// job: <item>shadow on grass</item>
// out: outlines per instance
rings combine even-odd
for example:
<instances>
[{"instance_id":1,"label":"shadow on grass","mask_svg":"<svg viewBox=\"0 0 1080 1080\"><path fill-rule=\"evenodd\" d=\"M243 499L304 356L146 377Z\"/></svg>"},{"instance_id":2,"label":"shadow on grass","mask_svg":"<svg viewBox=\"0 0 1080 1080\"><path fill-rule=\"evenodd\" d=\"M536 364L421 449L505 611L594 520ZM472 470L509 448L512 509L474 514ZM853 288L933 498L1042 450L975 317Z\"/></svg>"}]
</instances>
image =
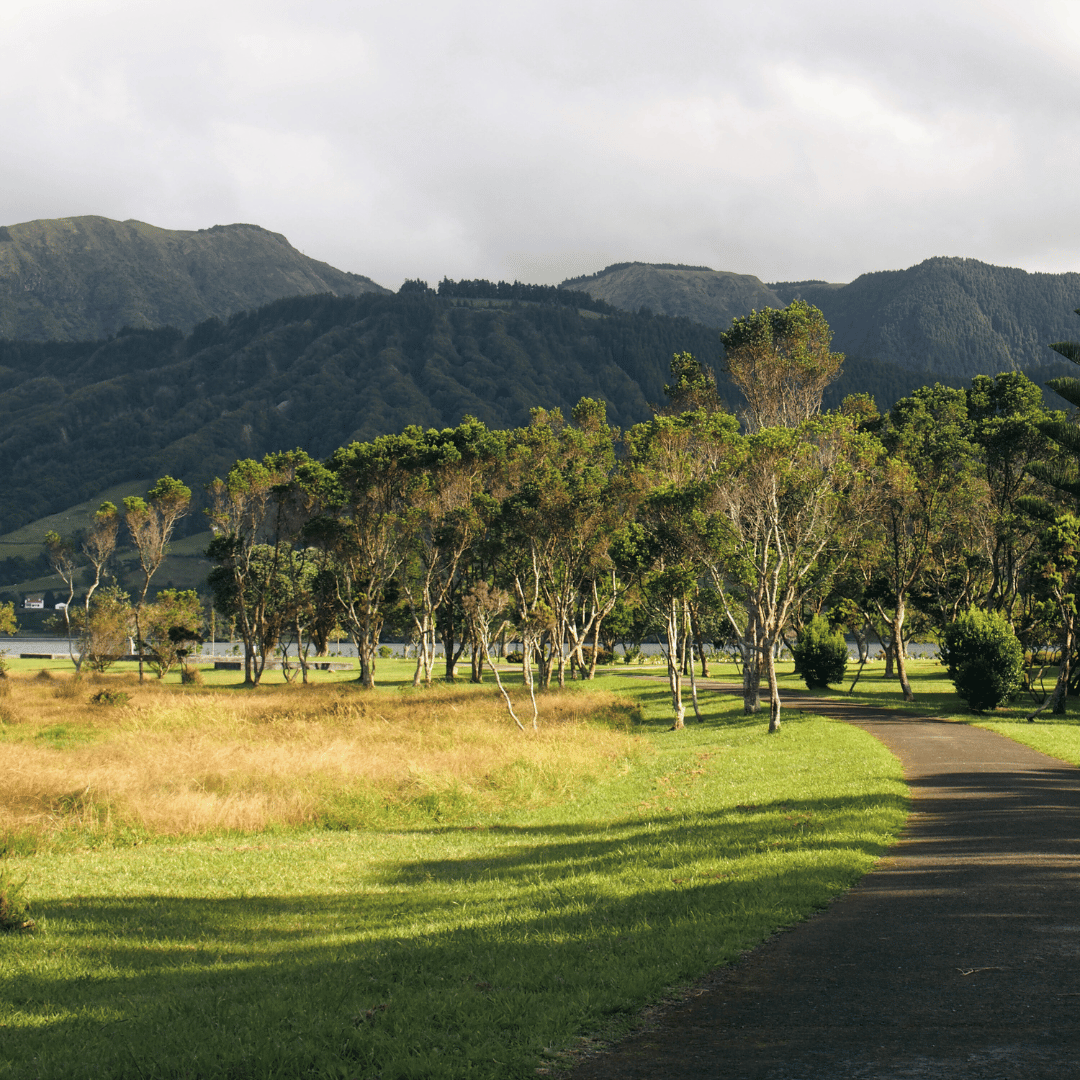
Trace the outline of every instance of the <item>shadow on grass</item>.
<instances>
[{"instance_id":1,"label":"shadow on grass","mask_svg":"<svg viewBox=\"0 0 1080 1080\"><path fill-rule=\"evenodd\" d=\"M383 1077L524 1076L534 1071L543 1048L633 1010L668 986L736 956L778 928L827 903L837 887L857 877L848 854L881 855L881 844L841 836L869 809L900 797L783 800L696 815L692 827L677 813L614 821L601 837L589 825L497 826L482 830L492 849L472 855L373 865L357 852L356 881L342 880L346 892L222 899L72 897L39 907L40 936L11 942L0 985L5 1011L0 1076L260 1076L314 1073ZM1000 767L939 773L911 781L922 794L917 828L905 841L905 869L888 868L873 880L883 903L912 904L919 916L890 924L924 944L930 925L961 941L980 916L999 934L1027 934L1033 907L1070 911L1080 846L1080 772L1063 766L1018 770ZM875 905L872 926L847 928L853 940L872 940L892 908ZM723 869L752 848L763 856L739 877ZM479 830L441 827L416 834L476 834ZM768 857L777 847L800 856L783 864ZM49 956L78 956L51 967Z\"/></svg>"},{"instance_id":2,"label":"shadow on grass","mask_svg":"<svg viewBox=\"0 0 1080 1080\"><path fill-rule=\"evenodd\" d=\"M852 882L882 845L842 836L877 799L791 800L702 815L692 828L677 814L613 823L599 839L587 826L501 827L485 830L494 850L452 858L372 865L355 846L356 876L338 893L210 899L162 895L133 899L78 895L35 907L41 933L16 942L0 979L3 1033L0 1076L304 1075L344 1064L357 1071L336 1075L507 1077L534 1071L541 1049L638 1007L664 990L738 955L781 927L828 903L838 887ZM748 863L723 865L749 852L761 857Z\"/></svg>"}]
</instances>

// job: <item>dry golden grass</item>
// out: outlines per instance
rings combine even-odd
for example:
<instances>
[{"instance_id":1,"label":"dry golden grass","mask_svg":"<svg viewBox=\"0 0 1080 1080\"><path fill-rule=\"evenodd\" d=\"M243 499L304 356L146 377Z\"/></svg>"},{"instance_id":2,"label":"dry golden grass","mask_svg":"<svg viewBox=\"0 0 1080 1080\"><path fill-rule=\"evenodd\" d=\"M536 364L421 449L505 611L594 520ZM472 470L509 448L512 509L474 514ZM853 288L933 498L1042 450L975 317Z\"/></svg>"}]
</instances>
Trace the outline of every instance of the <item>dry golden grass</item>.
<instances>
[{"instance_id":1,"label":"dry golden grass","mask_svg":"<svg viewBox=\"0 0 1080 1080\"><path fill-rule=\"evenodd\" d=\"M154 834L190 834L221 829L251 831L330 818L344 824L360 824L373 813L445 812L447 795L459 810L544 803L568 795L589 775L642 751L640 743L628 730L635 708L612 694L551 693L542 697L540 732L520 735L491 688L442 687L422 692L362 692L348 686L266 688L253 692L183 689L116 676L77 683L68 675L51 678L9 677L0 707L0 833L111 832L127 828ZM131 702L118 708L90 705L89 696L102 686L129 693ZM607 715L608 725L585 722L598 714Z\"/></svg>"}]
</instances>

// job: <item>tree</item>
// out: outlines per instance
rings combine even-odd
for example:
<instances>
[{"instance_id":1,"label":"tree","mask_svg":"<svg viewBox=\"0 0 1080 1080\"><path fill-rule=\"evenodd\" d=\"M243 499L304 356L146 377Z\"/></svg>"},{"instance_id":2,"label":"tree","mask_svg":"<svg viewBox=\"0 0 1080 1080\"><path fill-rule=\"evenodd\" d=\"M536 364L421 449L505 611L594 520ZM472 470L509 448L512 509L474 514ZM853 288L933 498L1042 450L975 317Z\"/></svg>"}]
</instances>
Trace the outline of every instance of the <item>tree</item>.
<instances>
[{"instance_id":1,"label":"tree","mask_svg":"<svg viewBox=\"0 0 1080 1080\"><path fill-rule=\"evenodd\" d=\"M307 535L332 554L338 602L358 652L361 684L366 688L374 687L375 658L382 627L390 605L389 592L408 554L417 519L409 497L416 478L407 464L421 430L413 426L400 435L384 436L370 442L354 443L335 452L327 464L329 476L324 493L325 514L311 521Z\"/></svg>"},{"instance_id":2,"label":"tree","mask_svg":"<svg viewBox=\"0 0 1080 1080\"><path fill-rule=\"evenodd\" d=\"M88 617L93 595L101 583L108 563L115 551L119 527L119 512L113 503L106 501L96 511L80 545L83 556L89 559L93 574L83 601L84 616ZM86 658L81 648L77 654L72 647L71 607L74 600L76 575L81 568L76 551L75 541L62 539L55 531L50 531L45 538L47 558L52 569L61 576L68 588L68 596L63 610L66 633L69 643L69 650L78 675Z\"/></svg>"},{"instance_id":3,"label":"tree","mask_svg":"<svg viewBox=\"0 0 1080 1080\"><path fill-rule=\"evenodd\" d=\"M607 423L604 403L584 398L573 408L573 424L567 424L559 410L534 409L530 426L516 433L511 447L512 491L503 501L496 526L499 555L498 574L517 601L519 627L523 635L523 671L527 682L531 677L532 657L537 658L540 683L546 687L556 672L560 686L565 682L567 644L576 669L584 671L583 647L590 637L595 640L603 620L614 606L617 593L609 583L613 567L607 552L620 508L615 496L613 432Z\"/></svg>"},{"instance_id":4,"label":"tree","mask_svg":"<svg viewBox=\"0 0 1080 1080\"><path fill-rule=\"evenodd\" d=\"M847 645L842 631L831 627L827 618L817 613L803 628L792 650L795 663L795 673L802 676L808 689L823 689L844 679L848 657Z\"/></svg>"},{"instance_id":5,"label":"tree","mask_svg":"<svg viewBox=\"0 0 1080 1080\"><path fill-rule=\"evenodd\" d=\"M128 595L117 586L113 585L98 590L87 609L74 611L73 619L80 636L80 654L95 672L103 672L113 663L128 653L131 633L133 629L133 612Z\"/></svg>"},{"instance_id":6,"label":"tree","mask_svg":"<svg viewBox=\"0 0 1080 1080\"><path fill-rule=\"evenodd\" d=\"M431 682L437 626L444 631L448 679L454 667L454 620L452 607L461 593L471 556L494 510L493 500L487 496L506 450L506 433L492 432L472 417L466 417L457 428L419 434L408 465L416 478L410 493L415 519L411 548L399 578L417 641L417 661L413 686Z\"/></svg>"},{"instance_id":7,"label":"tree","mask_svg":"<svg viewBox=\"0 0 1080 1080\"><path fill-rule=\"evenodd\" d=\"M743 420L751 432L770 427L794 427L819 413L824 390L840 375L844 355L830 352L832 334L821 311L802 300L796 300L783 309L767 308L733 320L731 327L721 335L726 354L726 372L748 401Z\"/></svg>"},{"instance_id":8,"label":"tree","mask_svg":"<svg viewBox=\"0 0 1080 1080\"><path fill-rule=\"evenodd\" d=\"M71 650L71 635L72 629L71 612L75 591L75 578L79 568L78 557L74 541L62 537L54 529L45 533L44 541L46 556L50 569L62 579L67 587L67 599L64 605L63 614L66 633L69 644L69 654ZM76 672L80 664L76 661Z\"/></svg>"},{"instance_id":9,"label":"tree","mask_svg":"<svg viewBox=\"0 0 1080 1080\"><path fill-rule=\"evenodd\" d=\"M689 352L684 351L674 354L670 367L672 383L663 387L670 404L659 412L666 414L678 414L699 410L710 413L724 410L724 406L718 395L715 375Z\"/></svg>"},{"instance_id":10,"label":"tree","mask_svg":"<svg viewBox=\"0 0 1080 1080\"><path fill-rule=\"evenodd\" d=\"M871 436L858 432L851 417L831 414L811 419L794 428L766 428L746 437L713 497L718 543L710 557L709 569L717 589L730 605L741 602L746 612L742 633L762 659L770 690L770 732L779 731L781 706L774 655L782 632L809 592L821 587L820 561L828 555L832 573L842 563L845 552L838 545L846 536L859 536L869 521L875 504L869 477L880 455L880 447ZM756 689L744 686L746 712L757 711ZM730 621L738 624L733 610Z\"/></svg>"},{"instance_id":11,"label":"tree","mask_svg":"<svg viewBox=\"0 0 1080 1080\"><path fill-rule=\"evenodd\" d=\"M887 456L880 481L880 516L875 519L881 531L881 546L873 565L867 569L868 588L878 599L880 613L888 623L904 700L915 700L905 669L904 628L910 594L934 556L935 547L948 539L956 524L956 508L965 497L965 489L978 482L973 471L972 431L964 392L939 385L921 388L895 404L884 423L881 437Z\"/></svg>"},{"instance_id":12,"label":"tree","mask_svg":"<svg viewBox=\"0 0 1080 1080\"><path fill-rule=\"evenodd\" d=\"M141 617L150 582L165 556L168 544L178 520L189 512L191 490L179 481L169 476L161 477L149 492L146 500L136 496L124 498L125 523L137 550L143 577L142 589L135 606L135 621L139 660L139 679L143 680L143 640Z\"/></svg>"},{"instance_id":13,"label":"tree","mask_svg":"<svg viewBox=\"0 0 1080 1080\"><path fill-rule=\"evenodd\" d=\"M259 685L268 656L264 643L271 639L276 643L278 633L270 627L276 621L274 588L280 587L282 529L274 527L275 509L281 511L276 495L295 479L287 461L276 455L268 455L260 462L248 458L236 462L223 481L218 477L208 486L210 505L207 511L214 537L207 550L208 559L219 564L211 571L210 584L217 605L234 620L245 647L245 684ZM269 546L267 557L265 541L272 531L277 541Z\"/></svg>"},{"instance_id":14,"label":"tree","mask_svg":"<svg viewBox=\"0 0 1080 1080\"><path fill-rule=\"evenodd\" d=\"M1022 576L1039 540L1022 510L1024 500L1050 490L1032 474L1032 464L1052 458L1053 446L1042 427L1064 422L1064 413L1051 413L1043 407L1041 390L1022 373L1008 372L993 377L975 376L967 392L968 418L972 425L972 439L979 449L979 467L986 480L992 514L989 564L991 577L980 604L1004 612L1010 619L1020 591Z\"/></svg>"},{"instance_id":15,"label":"tree","mask_svg":"<svg viewBox=\"0 0 1080 1080\"><path fill-rule=\"evenodd\" d=\"M197 593L193 590L166 589L158 593L154 601L143 610L144 643L149 654L149 665L161 679L190 653L191 647L202 640L203 608Z\"/></svg>"},{"instance_id":16,"label":"tree","mask_svg":"<svg viewBox=\"0 0 1080 1080\"><path fill-rule=\"evenodd\" d=\"M732 459L742 445L736 419L729 414L698 409L675 416L658 415L650 422L635 426L626 436L627 489L635 506L633 522L617 533L611 549L622 577L635 582L643 605L663 630L666 642L665 655L676 731L684 726L685 710L682 694L682 673L689 659L695 710L697 705L692 659L693 640L691 614L707 569L707 548L717 552L729 535L722 528L718 537L708 521L707 508L715 491L727 482Z\"/></svg>"}]
</instances>

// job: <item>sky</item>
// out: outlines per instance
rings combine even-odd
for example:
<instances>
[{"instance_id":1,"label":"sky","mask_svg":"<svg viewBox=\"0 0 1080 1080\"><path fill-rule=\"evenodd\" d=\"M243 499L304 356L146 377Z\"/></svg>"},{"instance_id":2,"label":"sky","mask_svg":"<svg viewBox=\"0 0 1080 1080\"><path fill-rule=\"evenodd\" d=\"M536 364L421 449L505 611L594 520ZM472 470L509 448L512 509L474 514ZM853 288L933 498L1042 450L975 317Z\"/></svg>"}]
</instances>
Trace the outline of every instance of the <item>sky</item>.
<instances>
[{"instance_id":1,"label":"sky","mask_svg":"<svg viewBox=\"0 0 1080 1080\"><path fill-rule=\"evenodd\" d=\"M932 256L963 256L1040 272L1080 271L1080 6L1079 2L806 0L620 1L329 0L0 0L0 224L93 214L183 230L247 221L283 234L305 254L396 289L404 279L483 278L552 283L629 260L704 265L773 281L815 279L847 282L864 272L907 267Z\"/></svg>"}]
</instances>

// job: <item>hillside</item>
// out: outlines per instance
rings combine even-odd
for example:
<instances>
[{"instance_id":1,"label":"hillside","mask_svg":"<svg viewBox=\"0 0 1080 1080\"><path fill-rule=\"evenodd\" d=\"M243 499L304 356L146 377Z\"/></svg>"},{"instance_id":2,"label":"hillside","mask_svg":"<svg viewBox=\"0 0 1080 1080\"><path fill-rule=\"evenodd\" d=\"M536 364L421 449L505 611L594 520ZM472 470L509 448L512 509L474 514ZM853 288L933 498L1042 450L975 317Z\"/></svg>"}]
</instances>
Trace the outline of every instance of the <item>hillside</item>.
<instances>
[{"instance_id":1,"label":"hillside","mask_svg":"<svg viewBox=\"0 0 1080 1080\"><path fill-rule=\"evenodd\" d=\"M607 400L611 421L624 426L649 416L648 402L661 400L671 354L685 348L711 360L720 354L717 332L687 320L624 314L605 316L562 306L438 297L432 291L348 298L302 297L279 301L227 321L207 320L186 336L174 329L127 331L111 340L85 343L0 342L0 504L0 534L77 503L129 478L173 474L197 489L241 458L300 445L319 458L352 440L398 431L410 424L440 427L456 424L466 412L497 428L526 424L533 406L569 408L584 395Z\"/></svg>"},{"instance_id":2,"label":"hillside","mask_svg":"<svg viewBox=\"0 0 1080 1080\"><path fill-rule=\"evenodd\" d=\"M365 277L345 272L302 255L282 236L255 225L236 224L195 231L166 230L134 220L121 222L99 216L32 221L0 228L0 337L37 340L84 340L105 338L124 327L155 328L168 325L188 330L210 317L227 318L235 312L255 308L282 297L318 294L349 296L388 291Z\"/></svg>"},{"instance_id":3,"label":"hillside","mask_svg":"<svg viewBox=\"0 0 1080 1080\"><path fill-rule=\"evenodd\" d=\"M894 364L911 371L926 370L940 377L965 380L976 374L1025 369L1053 361L1049 343L1080 336L1080 323L1073 311L1080 303L1080 274L1035 274L961 258L932 258L906 270L868 273L845 285L811 281L763 284L756 278L696 268L620 263L590 277L571 279L562 285L587 292L625 310L637 310L644 303L657 313L682 314L710 326L726 327L734 316L745 314L751 307L782 306L799 297L820 307L834 332L833 348L848 355Z\"/></svg>"},{"instance_id":4,"label":"hillside","mask_svg":"<svg viewBox=\"0 0 1080 1080\"><path fill-rule=\"evenodd\" d=\"M753 309L783 306L780 297L756 277L698 267L661 264L624 263L614 265L594 275L569 279L562 283L561 287L583 292L623 310L636 312L644 309L659 314L691 319L709 326L726 328L734 318L748 314Z\"/></svg>"},{"instance_id":5,"label":"hillside","mask_svg":"<svg viewBox=\"0 0 1080 1080\"><path fill-rule=\"evenodd\" d=\"M610 421L623 428L650 416L650 403L661 402L673 353L688 350L717 369L722 352L718 331L687 319L582 310L560 304L465 298L404 290L396 295L294 297L222 320L209 319L187 335L173 329L126 331L110 340L94 342L0 342L0 519L0 535L73 506L119 484L170 473L185 480L201 498L203 483L226 472L237 459L300 446L321 459L345 443L402 430L406 425L451 426L470 413L494 428L525 425L534 406L570 408L584 395L607 401ZM871 392L885 406L928 380L930 374L854 358L825 398L828 407L855 390ZM719 392L732 408L739 408L740 394L719 374ZM194 517L184 530L201 527Z\"/></svg>"}]
</instances>

